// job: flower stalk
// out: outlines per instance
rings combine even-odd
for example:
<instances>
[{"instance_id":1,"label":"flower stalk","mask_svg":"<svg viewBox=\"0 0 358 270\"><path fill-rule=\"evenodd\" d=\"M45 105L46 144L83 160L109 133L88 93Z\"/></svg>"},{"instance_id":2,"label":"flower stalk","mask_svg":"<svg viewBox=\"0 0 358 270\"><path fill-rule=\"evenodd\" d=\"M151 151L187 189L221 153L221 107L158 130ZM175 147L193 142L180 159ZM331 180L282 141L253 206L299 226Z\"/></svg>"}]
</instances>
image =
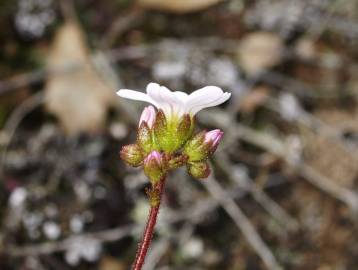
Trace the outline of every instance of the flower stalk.
<instances>
[{"instance_id":1,"label":"flower stalk","mask_svg":"<svg viewBox=\"0 0 358 270\"><path fill-rule=\"evenodd\" d=\"M154 229L157 221L161 200L165 185L166 177L164 176L153 186L151 190L147 191L151 206L148 218L143 235L141 243L139 244L134 263L133 262L132 270L141 270L143 265L151 242L154 234Z\"/></svg>"}]
</instances>

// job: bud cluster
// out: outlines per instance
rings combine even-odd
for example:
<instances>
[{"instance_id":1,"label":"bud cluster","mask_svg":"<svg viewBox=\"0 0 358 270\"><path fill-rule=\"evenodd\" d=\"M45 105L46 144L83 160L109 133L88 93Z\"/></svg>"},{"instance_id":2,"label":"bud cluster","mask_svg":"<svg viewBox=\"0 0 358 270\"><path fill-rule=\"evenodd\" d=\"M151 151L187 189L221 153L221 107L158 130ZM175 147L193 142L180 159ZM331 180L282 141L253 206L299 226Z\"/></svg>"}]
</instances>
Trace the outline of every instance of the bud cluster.
<instances>
[{"instance_id":1,"label":"bud cluster","mask_svg":"<svg viewBox=\"0 0 358 270\"><path fill-rule=\"evenodd\" d=\"M210 170L207 160L209 156L213 154L222 138L223 134L222 130L216 129L208 132L202 131L193 136L194 124L194 118L189 114L185 114L180 117L172 116L169 120L161 109L157 113L153 106L149 106L144 109L139 122L136 144L124 145L119 156L129 165L134 167L143 166L144 172L150 180L153 185L154 185L167 174L168 171L186 165L188 173L195 178L205 178L209 176Z\"/></svg>"}]
</instances>

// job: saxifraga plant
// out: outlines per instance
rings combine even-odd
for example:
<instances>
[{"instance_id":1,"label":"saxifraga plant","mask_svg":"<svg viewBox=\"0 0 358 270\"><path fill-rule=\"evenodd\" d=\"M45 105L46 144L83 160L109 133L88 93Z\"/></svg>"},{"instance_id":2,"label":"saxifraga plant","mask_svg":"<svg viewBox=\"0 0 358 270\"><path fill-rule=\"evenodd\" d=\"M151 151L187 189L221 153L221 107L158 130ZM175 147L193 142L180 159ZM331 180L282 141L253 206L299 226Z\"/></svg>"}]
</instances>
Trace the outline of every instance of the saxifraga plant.
<instances>
[{"instance_id":1,"label":"saxifraga plant","mask_svg":"<svg viewBox=\"0 0 358 270\"><path fill-rule=\"evenodd\" d=\"M189 95L179 91L173 92L165 87L155 83L149 83L145 93L121 88L117 93L120 97L147 102L155 106L149 106L144 109L140 118L136 143L123 146L120 153L121 158L129 165L135 167L143 166L144 173L148 177L152 187L147 190L150 204L150 210L148 220L143 234L143 238L138 248L135 260L132 267L133 270L141 270L152 239L167 175L169 171L186 165L188 173L195 178L199 179L208 177L210 173L210 168L207 162L208 157L214 153L223 136L223 131L216 129L209 131L204 131L194 134L195 116L202 109L219 105L228 100L232 94L223 91L217 86L207 86L195 91Z\"/></svg>"}]
</instances>

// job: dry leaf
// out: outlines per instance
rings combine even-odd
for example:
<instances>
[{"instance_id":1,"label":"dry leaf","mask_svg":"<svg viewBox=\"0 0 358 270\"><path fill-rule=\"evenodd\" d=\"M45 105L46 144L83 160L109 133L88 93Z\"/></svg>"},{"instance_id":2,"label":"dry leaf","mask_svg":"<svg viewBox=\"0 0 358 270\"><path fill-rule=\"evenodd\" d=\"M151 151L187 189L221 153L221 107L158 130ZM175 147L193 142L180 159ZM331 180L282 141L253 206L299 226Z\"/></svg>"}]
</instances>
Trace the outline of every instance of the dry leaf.
<instances>
[{"instance_id":1,"label":"dry leaf","mask_svg":"<svg viewBox=\"0 0 358 270\"><path fill-rule=\"evenodd\" d=\"M46 87L46 109L56 115L66 132L70 135L74 135L83 132L94 132L100 130L104 123L108 108L114 104L115 97L114 90L108 87L92 65L84 37L81 30L76 23L67 23L58 30L50 52L48 67L52 70L60 69L69 65L74 64L79 65L81 68L75 68L73 71L60 74L55 74L49 77Z\"/></svg>"},{"instance_id":2,"label":"dry leaf","mask_svg":"<svg viewBox=\"0 0 358 270\"><path fill-rule=\"evenodd\" d=\"M112 257L108 256L104 256L100 262L98 269L101 270L122 270L126 269L125 265L121 262Z\"/></svg>"},{"instance_id":3,"label":"dry leaf","mask_svg":"<svg viewBox=\"0 0 358 270\"><path fill-rule=\"evenodd\" d=\"M318 52L314 40L312 40L308 38L302 38L296 44L294 49L297 56L303 60L307 60L307 61L316 59L318 56Z\"/></svg>"},{"instance_id":4,"label":"dry leaf","mask_svg":"<svg viewBox=\"0 0 358 270\"><path fill-rule=\"evenodd\" d=\"M240 110L245 113L249 114L253 112L258 107L264 104L267 99L269 95L269 89L266 87L262 86L258 86L250 91L247 95L242 98L240 104Z\"/></svg>"},{"instance_id":5,"label":"dry leaf","mask_svg":"<svg viewBox=\"0 0 358 270\"><path fill-rule=\"evenodd\" d=\"M310 130L302 128L301 129L305 137L305 160L307 164L311 166L323 175L331 179L340 185L348 188L352 187L357 176L358 172L358 168L356 165L356 159L347 153L343 145L319 135L316 134Z\"/></svg>"},{"instance_id":6,"label":"dry leaf","mask_svg":"<svg viewBox=\"0 0 358 270\"><path fill-rule=\"evenodd\" d=\"M167 11L177 13L187 13L202 10L223 1L224 0L137 0L137 3L141 6L147 8L155 9L163 11Z\"/></svg>"},{"instance_id":7,"label":"dry leaf","mask_svg":"<svg viewBox=\"0 0 358 270\"><path fill-rule=\"evenodd\" d=\"M264 32L257 32L246 35L241 42L238 51L238 57L242 68L246 73L250 75L254 75L274 66L278 64L282 59L283 50L284 48L283 43L280 37L272 33Z\"/></svg>"}]
</instances>

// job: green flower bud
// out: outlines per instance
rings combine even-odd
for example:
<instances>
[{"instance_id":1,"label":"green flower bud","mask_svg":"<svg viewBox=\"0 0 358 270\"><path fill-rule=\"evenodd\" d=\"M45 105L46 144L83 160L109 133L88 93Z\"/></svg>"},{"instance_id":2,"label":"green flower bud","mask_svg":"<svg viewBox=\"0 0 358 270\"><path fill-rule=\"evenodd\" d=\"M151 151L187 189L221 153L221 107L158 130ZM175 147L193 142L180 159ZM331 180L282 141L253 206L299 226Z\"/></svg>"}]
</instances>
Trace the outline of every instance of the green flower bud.
<instances>
[{"instance_id":1,"label":"green flower bud","mask_svg":"<svg viewBox=\"0 0 358 270\"><path fill-rule=\"evenodd\" d=\"M150 180L153 185L156 183L165 175L166 171L165 161L163 157L160 152L156 151L152 151L144 160L144 172L145 174Z\"/></svg>"},{"instance_id":2,"label":"green flower bud","mask_svg":"<svg viewBox=\"0 0 358 270\"><path fill-rule=\"evenodd\" d=\"M123 160L128 164L134 167L138 167L138 166L142 165L143 159L144 159L142 151L140 147L136 144L131 144L129 145L123 146L120 152L120 156L122 160Z\"/></svg>"},{"instance_id":3,"label":"green flower bud","mask_svg":"<svg viewBox=\"0 0 358 270\"><path fill-rule=\"evenodd\" d=\"M188 156L189 160L189 162L203 161L203 160L207 159L210 153L210 149L209 145L204 143L206 131L202 131L194 136L193 138L188 141L184 147L184 151L182 152Z\"/></svg>"},{"instance_id":4,"label":"green flower bud","mask_svg":"<svg viewBox=\"0 0 358 270\"><path fill-rule=\"evenodd\" d=\"M184 148L184 152L189 158L189 162L196 161L201 161L207 159L210 155L214 153L218 146L224 134L220 129L216 129L208 132L204 131L199 133L190 140L187 143Z\"/></svg>"},{"instance_id":5,"label":"green flower bud","mask_svg":"<svg viewBox=\"0 0 358 270\"><path fill-rule=\"evenodd\" d=\"M189 163L187 167L188 173L193 177L199 179L207 178L210 174L210 168L207 162L191 162L193 163Z\"/></svg>"}]
</instances>

